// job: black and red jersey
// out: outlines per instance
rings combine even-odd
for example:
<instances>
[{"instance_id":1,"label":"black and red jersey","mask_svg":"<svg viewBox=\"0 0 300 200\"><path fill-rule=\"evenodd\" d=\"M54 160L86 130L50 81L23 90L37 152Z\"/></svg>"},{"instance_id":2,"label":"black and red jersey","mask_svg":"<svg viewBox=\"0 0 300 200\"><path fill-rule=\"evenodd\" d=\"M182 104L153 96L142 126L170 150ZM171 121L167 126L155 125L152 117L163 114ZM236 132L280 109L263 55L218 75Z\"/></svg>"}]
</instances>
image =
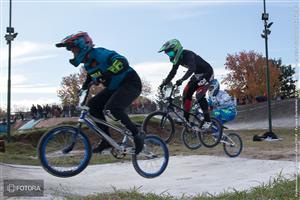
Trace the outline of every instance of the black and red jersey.
<instances>
[{"instance_id":1,"label":"black and red jersey","mask_svg":"<svg viewBox=\"0 0 300 200\"><path fill-rule=\"evenodd\" d=\"M177 72L177 70L179 66L180 65L187 68L188 70L182 78L183 81L187 79L192 75L194 74L197 78L195 79L199 79L199 77L205 78L208 82L211 78L213 74L213 69L209 63L208 63L202 58L198 55L192 51L184 49L180 58L177 64L173 66L167 77L164 82L167 84L168 83L173 79Z\"/></svg>"}]
</instances>

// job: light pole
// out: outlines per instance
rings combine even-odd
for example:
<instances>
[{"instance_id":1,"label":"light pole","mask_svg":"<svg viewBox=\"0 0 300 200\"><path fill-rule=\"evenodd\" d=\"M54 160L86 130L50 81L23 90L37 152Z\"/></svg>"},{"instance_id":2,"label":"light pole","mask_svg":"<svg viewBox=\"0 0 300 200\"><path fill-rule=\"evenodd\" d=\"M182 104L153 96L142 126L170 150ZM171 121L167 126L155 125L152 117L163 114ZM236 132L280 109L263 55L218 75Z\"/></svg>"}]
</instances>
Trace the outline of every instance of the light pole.
<instances>
[{"instance_id":1,"label":"light pole","mask_svg":"<svg viewBox=\"0 0 300 200\"><path fill-rule=\"evenodd\" d=\"M7 94L7 141L10 142L10 136L11 128L10 124L11 112L10 110L11 106L11 44L14 39L17 35L17 33L14 33L14 29L11 25L12 11L12 0L10 0L9 9L9 27L7 27L7 33L5 36L9 49L8 58L8 75Z\"/></svg>"},{"instance_id":2,"label":"light pole","mask_svg":"<svg viewBox=\"0 0 300 200\"><path fill-rule=\"evenodd\" d=\"M272 122L271 103L270 84L269 62L268 55L268 35L271 33L270 28L272 26L273 22L268 23L269 15L270 14L266 13L266 4L265 0L263 0L264 7L264 11L262 15L262 19L264 22L264 27L263 34L261 34L262 38L266 39L265 40L266 61L266 81L267 93L268 111L268 117L269 127L269 131L264 134L263 137L265 138L270 137L273 139L278 139L278 138L275 133L272 132Z\"/></svg>"}]
</instances>

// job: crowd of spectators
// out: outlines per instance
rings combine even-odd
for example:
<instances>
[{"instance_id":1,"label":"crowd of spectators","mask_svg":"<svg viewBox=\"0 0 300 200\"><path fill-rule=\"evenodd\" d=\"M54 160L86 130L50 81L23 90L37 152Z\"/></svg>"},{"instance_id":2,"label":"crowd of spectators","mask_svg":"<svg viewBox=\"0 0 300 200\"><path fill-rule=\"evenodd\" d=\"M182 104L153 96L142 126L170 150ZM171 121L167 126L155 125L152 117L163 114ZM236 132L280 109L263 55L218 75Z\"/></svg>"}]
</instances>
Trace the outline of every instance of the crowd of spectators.
<instances>
[{"instance_id":1,"label":"crowd of spectators","mask_svg":"<svg viewBox=\"0 0 300 200\"><path fill-rule=\"evenodd\" d=\"M76 113L76 108L74 105L64 106L53 105L49 106L48 104L42 106L38 104L35 106L36 105L32 105L30 112L33 119L47 118L58 117L71 117L78 116L78 113Z\"/></svg>"},{"instance_id":2,"label":"crowd of spectators","mask_svg":"<svg viewBox=\"0 0 300 200\"><path fill-rule=\"evenodd\" d=\"M11 113L11 123L13 123L17 120L22 120L22 121L26 120L46 118L70 117L77 117L80 115L80 111L78 111L74 105L67 105L63 106L57 105L47 105L49 104L44 105L36 104L35 106L33 103L29 111L26 112L22 111ZM156 110L156 104L153 102L146 99L141 99L144 101L136 101L130 106L126 109L127 113L132 114L146 114ZM0 116L0 124L3 125L7 124L6 121L6 114Z\"/></svg>"}]
</instances>

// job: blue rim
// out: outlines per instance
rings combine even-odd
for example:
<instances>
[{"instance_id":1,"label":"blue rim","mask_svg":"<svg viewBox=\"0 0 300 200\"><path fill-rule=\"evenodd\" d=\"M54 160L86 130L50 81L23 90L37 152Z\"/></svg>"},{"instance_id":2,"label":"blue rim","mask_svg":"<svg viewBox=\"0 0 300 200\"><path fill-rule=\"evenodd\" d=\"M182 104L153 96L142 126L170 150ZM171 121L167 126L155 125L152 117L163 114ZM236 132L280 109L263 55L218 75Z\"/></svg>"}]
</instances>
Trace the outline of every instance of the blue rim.
<instances>
[{"instance_id":1,"label":"blue rim","mask_svg":"<svg viewBox=\"0 0 300 200\"><path fill-rule=\"evenodd\" d=\"M41 160L45 167L51 171L54 172L61 174L63 174L66 172L81 170L82 167L84 167L85 163L87 160L89 156L87 155L89 154L87 150L88 147L87 140L78 133L77 137L79 137L82 139L83 139L85 153L84 155L84 159L82 159L80 163L76 169L74 170L62 171L58 171L54 169L54 168L50 166L48 161L46 158L46 147L49 141L50 140L57 134L58 134L59 131L66 130L73 132L77 130L72 130L72 129L68 127L64 128L60 127L56 129L55 129L48 133L47 137L44 140L41 146ZM74 132L73 134L75 134Z\"/></svg>"},{"instance_id":2,"label":"blue rim","mask_svg":"<svg viewBox=\"0 0 300 200\"><path fill-rule=\"evenodd\" d=\"M153 173L148 173L144 171L139 167L138 162L136 159L136 163L140 171L141 175L147 178L153 178L158 176L162 174L165 170L168 164L169 158L169 154L168 149L165 143L158 137L154 135L148 135L145 137L145 141L150 140L155 140L155 143L160 144L161 148L162 147L164 154L164 161L160 168L157 172Z\"/></svg>"}]
</instances>

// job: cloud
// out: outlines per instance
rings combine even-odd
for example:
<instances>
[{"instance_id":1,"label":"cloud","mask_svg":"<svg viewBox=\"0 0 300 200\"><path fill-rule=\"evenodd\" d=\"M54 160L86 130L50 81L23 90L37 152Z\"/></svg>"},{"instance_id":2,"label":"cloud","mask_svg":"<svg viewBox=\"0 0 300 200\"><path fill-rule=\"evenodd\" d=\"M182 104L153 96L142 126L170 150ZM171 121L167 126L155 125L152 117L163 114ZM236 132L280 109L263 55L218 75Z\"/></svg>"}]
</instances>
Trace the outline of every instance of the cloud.
<instances>
[{"instance_id":1,"label":"cloud","mask_svg":"<svg viewBox=\"0 0 300 200\"><path fill-rule=\"evenodd\" d=\"M54 49L52 44L36 43L34 42L24 41L22 42L17 42L13 44L12 49L12 53L11 57L12 59L12 63L15 65L20 65L26 63L32 62L38 60L51 58L56 56L58 56L50 52ZM0 52L0 56L1 54L0 60L1 64L8 61L8 48L6 45L5 47L1 47Z\"/></svg>"},{"instance_id":2,"label":"cloud","mask_svg":"<svg viewBox=\"0 0 300 200\"><path fill-rule=\"evenodd\" d=\"M296 64L298 63L293 63L292 62L291 67L296 67L300 68L300 63Z\"/></svg>"},{"instance_id":3,"label":"cloud","mask_svg":"<svg viewBox=\"0 0 300 200\"><path fill-rule=\"evenodd\" d=\"M15 109L20 107L29 109L32 104L51 104L59 102L59 98L47 98L43 97L44 96L56 96L58 88L60 87L55 87L43 84L34 84L30 85L28 84L24 84L24 83L27 79L25 76L21 75L13 75L12 78L12 86L11 90L12 94L12 111L14 112ZM6 109L7 87L7 83L0 85L0 105L1 107ZM19 99L15 99L14 95L18 95L16 94L22 95L26 94L26 98ZM41 97L35 98L38 96L42 96L42 97Z\"/></svg>"},{"instance_id":4,"label":"cloud","mask_svg":"<svg viewBox=\"0 0 300 200\"><path fill-rule=\"evenodd\" d=\"M27 81L27 77L23 75L19 74L15 74L11 76L12 84L12 93L46 93L50 94L53 93L57 93L58 87L54 87L43 84L33 84L31 85L27 84L23 84ZM4 81L1 83L5 83L0 85L0 90L1 94L6 94L7 90L7 83L8 82ZM0 75L0 80L7 80L7 76Z\"/></svg>"},{"instance_id":5,"label":"cloud","mask_svg":"<svg viewBox=\"0 0 300 200\"><path fill-rule=\"evenodd\" d=\"M16 85L24 83L27 79L24 75L18 74L13 74L11 78L12 84L12 85ZM0 75L1 84L2 82L4 83L5 82L6 85L7 83L7 75L1 74ZM2 84L0 85L0 91L2 91L2 88L5 86L3 86L4 84ZM3 80L6 80L4 81Z\"/></svg>"},{"instance_id":6,"label":"cloud","mask_svg":"<svg viewBox=\"0 0 300 200\"><path fill-rule=\"evenodd\" d=\"M219 67L215 67L217 68L214 68L214 74L215 78L219 79L220 80L221 80L230 72L224 68Z\"/></svg>"},{"instance_id":7,"label":"cloud","mask_svg":"<svg viewBox=\"0 0 300 200\"><path fill-rule=\"evenodd\" d=\"M56 94L58 89L59 89L58 87L54 87L48 86L41 87L33 85L12 85L11 92L14 94L18 93L19 94ZM6 94L7 89L7 85L1 85L0 90L2 94Z\"/></svg>"},{"instance_id":8,"label":"cloud","mask_svg":"<svg viewBox=\"0 0 300 200\"><path fill-rule=\"evenodd\" d=\"M169 72L172 68L172 64L169 62L143 62L145 63L141 63L133 65L133 67L141 77L150 82L151 85L153 90L157 90L156 89L162 82L167 76ZM183 68L179 68L175 77L173 80L173 82L178 79L184 75L184 72L182 71L186 71L186 69L182 67Z\"/></svg>"},{"instance_id":9,"label":"cloud","mask_svg":"<svg viewBox=\"0 0 300 200\"><path fill-rule=\"evenodd\" d=\"M44 105L49 104L49 105L53 104L57 104L58 100L59 99L51 98L46 98L40 97L42 98L28 98L20 100L16 100L12 101L12 112L16 112L21 109L22 110L29 111L32 105L32 104L37 105L37 104L42 105ZM6 101L0 101L0 107L5 110L6 110Z\"/></svg>"},{"instance_id":10,"label":"cloud","mask_svg":"<svg viewBox=\"0 0 300 200\"><path fill-rule=\"evenodd\" d=\"M12 87L12 92L15 93L26 93L24 94L28 93L35 94L33 93L42 94L56 94L58 89L58 87L53 87L47 86L49 87L44 87L28 86L24 85L20 87L16 86L18 87Z\"/></svg>"},{"instance_id":11,"label":"cloud","mask_svg":"<svg viewBox=\"0 0 300 200\"><path fill-rule=\"evenodd\" d=\"M45 55L43 56L36 56L21 58L17 59L13 61L13 65L23 65L23 64L39 60L42 60L55 57L58 55Z\"/></svg>"}]
</instances>

